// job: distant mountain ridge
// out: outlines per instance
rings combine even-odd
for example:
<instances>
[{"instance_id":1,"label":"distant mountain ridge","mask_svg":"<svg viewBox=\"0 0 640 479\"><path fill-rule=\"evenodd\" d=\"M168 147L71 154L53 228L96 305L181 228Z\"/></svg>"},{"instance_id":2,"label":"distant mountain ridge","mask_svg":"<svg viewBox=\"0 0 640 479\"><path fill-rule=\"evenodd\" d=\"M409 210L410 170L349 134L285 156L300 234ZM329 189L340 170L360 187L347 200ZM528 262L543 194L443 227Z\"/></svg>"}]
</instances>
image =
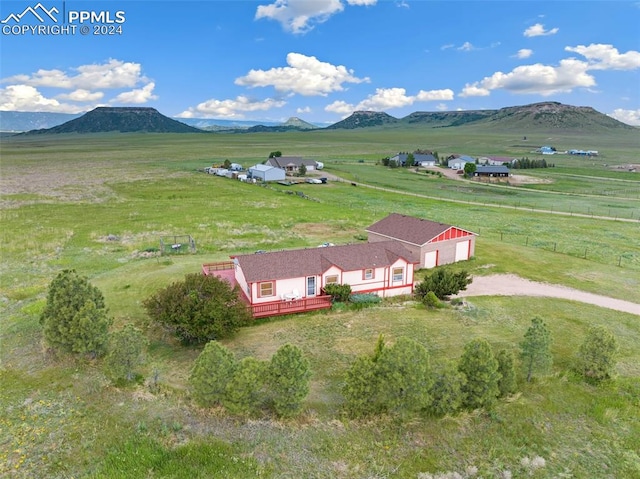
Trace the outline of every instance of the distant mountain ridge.
<instances>
[{"instance_id":1,"label":"distant mountain ridge","mask_svg":"<svg viewBox=\"0 0 640 479\"><path fill-rule=\"evenodd\" d=\"M355 111L352 115L336 123L325 128L328 129L350 129L383 126L400 123L400 120L384 112L368 111Z\"/></svg>"},{"instance_id":2,"label":"distant mountain ridge","mask_svg":"<svg viewBox=\"0 0 640 479\"><path fill-rule=\"evenodd\" d=\"M384 112L364 111L357 111L348 117L326 128L329 129L348 129L374 127L399 126L422 126L434 128L455 127L470 125L482 125L493 128L526 130L531 129L558 130L587 130L605 128L635 130L636 128L597 111L591 107L578 107L555 102L542 102L522 106L505 107L498 110L480 110L433 112L415 112L401 119L393 117Z\"/></svg>"},{"instance_id":3,"label":"distant mountain ridge","mask_svg":"<svg viewBox=\"0 0 640 479\"><path fill-rule=\"evenodd\" d=\"M203 131L167 117L159 113L155 108L143 107L98 107L81 116L49 129L33 130L23 134L96 133L110 132L131 133L136 132L157 133L203 133Z\"/></svg>"},{"instance_id":4,"label":"distant mountain ridge","mask_svg":"<svg viewBox=\"0 0 640 479\"><path fill-rule=\"evenodd\" d=\"M404 128L447 128L473 126L495 129L526 131L534 130L555 131L575 130L585 132L607 129L639 130L597 111L591 107L567 105L551 101L491 110L441 111L436 112L418 111L401 118L396 118L384 112L370 111L356 111L347 118L326 127L317 126L296 117L289 118L286 123L259 122L244 120L188 119L172 119L161 114L153 108L141 107L99 107L83 115L49 113L0 111L0 131L10 132L29 131L29 134L62 133L135 132L170 132L175 133L212 131L223 133L284 132L318 129Z\"/></svg>"}]
</instances>

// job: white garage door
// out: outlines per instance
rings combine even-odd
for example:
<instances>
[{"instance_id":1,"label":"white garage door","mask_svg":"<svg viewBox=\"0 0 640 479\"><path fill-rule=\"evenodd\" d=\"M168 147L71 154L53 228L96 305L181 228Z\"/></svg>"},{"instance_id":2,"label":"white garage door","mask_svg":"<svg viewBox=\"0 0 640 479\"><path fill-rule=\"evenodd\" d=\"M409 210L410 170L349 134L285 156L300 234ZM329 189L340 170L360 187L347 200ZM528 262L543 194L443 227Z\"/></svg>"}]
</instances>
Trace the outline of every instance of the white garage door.
<instances>
[{"instance_id":1,"label":"white garage door","mask_svg":"<svg viewBox=\"0 0 640 479\"><path fill-rule=\"evenodd\" d=\"M425 253L425 257L424 266L426 268L432 268L436 266L437 264L437 251L431 251L433 252L429 252Z\"/></svg>"},{"instance_id":2,"label":"white garage door","mask_svg":"<svg viewBox=\"0 0 640 479\"><path fill-rule=\"evenodd\" d=\"M469 245L470 241L466 240L456 244L455 262L459 261L468 260L469 258Z\"/></svg>"}]
</instances>

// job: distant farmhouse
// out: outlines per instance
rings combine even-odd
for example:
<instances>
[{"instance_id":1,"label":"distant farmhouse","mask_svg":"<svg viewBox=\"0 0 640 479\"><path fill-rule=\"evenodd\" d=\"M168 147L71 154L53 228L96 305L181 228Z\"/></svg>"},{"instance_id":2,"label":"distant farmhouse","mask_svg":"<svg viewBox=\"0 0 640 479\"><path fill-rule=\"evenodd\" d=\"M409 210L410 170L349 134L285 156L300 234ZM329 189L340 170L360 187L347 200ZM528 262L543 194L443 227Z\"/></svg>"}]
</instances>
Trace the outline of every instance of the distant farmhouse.
<instances>
[{"instance_id":1,"label":"distant farmhouse","mask_svg":"<svg viewBox=\"0 0 640 479\"><path fill-rule=\"evenodd\" d=\"M516 159L508 157L488 156L490 157L482 157L478 158L478 163L481 165L497 166L501 166L509 164L513 164L516 160Z\"/></svg>"},{"instance_id":2,"label":"distant farmhouse","mask_svg":"<svg viewBox=\"0 0 640 479\"><path fill-rule=\"evenodd\" d=\"M257 181L263 182L276 181L280 181L284 180L286 175L285 170L275 167L268 165L258 164L248 169L248 177Z\"/></svg>"},{"instance_id":3,"label":"distant farmhouse","mask_svg":"<svg viewBox=\"0 0 640 479\"><path fill-rule=\"evenodd\" d=\"M300 157L288 157L282 156L280 157L272 157L267 160L265 164L274 167L283 169L288 175L294 175L298 173L302 165L304 165L307 171L311 171L316 170L317 164L315 160L304 159Z\"/></svg>"},{"instance_id":4,"label":"distant farmhouse","mask_svg":"<svg viewBox=\"0 0 640 479\"><path fill-rule=\"evenodd\" d=\"M227 280L233 285L238 285L254 317L261 317L295 313L332 307L330 298L324 294L324 287L329 284L349 284L353 293L372 293L382 297L388 297L413 293L414 270L420 268L431 268L441 265L469 259L474 254L476 234L458 227L398 214L392 214L365 229L369 234L369 241L365 243L236 255L228 262L204 264L202 268L205 275L214 275Z\"/></svg>"},{"instance_id":5,"label":"distant farmhouse","mask_svg":"<svg viewBox=\"0 0 640 479\"><path fill-rule=\"evenodd\" d=\"M437 165L437 160L433 154L413 153L413 161L411 166L415 166L428 167ZM407 160L410 153L399 153L390 158L389 157L389 162L395 162L397 166L406 166Z\"/></svg>"},{"instance_id":6,"label":"distant farmhouse","mask_svg":"<svg viewBox=\"0 0 640 479\"><path fill-rule=\"evenodd\" d=\"M550 146L542 146L536 151L543 154L544 155L552 155L556 153L556 149L554 147Z\"/></svg>"},{"instance_id":7,"label":"distant farmhouse","mask_svg":"<svg viewBox=\"0 0 640 479\"><path fill-rule=\"evenodd\" d=\"M598 156L598 151L594 150L582 150L572 149L567 151L567 153L571 155L586 156L590 157L593 156Z\"/></svg>"},{"instance_id":8,"label":"distant farmhouse","mask_svg":"<svg viewBox=\"0 0 640 479\"><path fill-rule=\"evenodd\" d=\"M475 159L469 156L465 155L454 155L448 159L448 167L452 169L463 170L466 163L475 163L476 161Z\"/></svg>"}]
</instances>

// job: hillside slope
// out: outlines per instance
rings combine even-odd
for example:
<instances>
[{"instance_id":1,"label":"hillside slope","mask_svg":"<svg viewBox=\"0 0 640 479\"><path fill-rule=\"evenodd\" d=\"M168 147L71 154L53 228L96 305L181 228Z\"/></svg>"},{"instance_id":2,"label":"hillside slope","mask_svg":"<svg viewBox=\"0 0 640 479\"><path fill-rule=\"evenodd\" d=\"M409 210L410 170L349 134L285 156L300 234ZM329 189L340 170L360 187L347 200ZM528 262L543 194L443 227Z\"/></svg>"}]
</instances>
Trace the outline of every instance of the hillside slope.
<instances>
[{"instance_id":1,"label":"hillside slope","mask_svg":"<svg viewBox=\"0 0 640 479\"><path fill-rule=\"evenodd\" d=\"M161 133L203 133L203 131L167 117L161 114L154 108L142 107L99 107L75 119L49 129L33 130L25 134L33 134L94 133L119 132L125 133L134 132Z\"/></svg>"}]
</instances>

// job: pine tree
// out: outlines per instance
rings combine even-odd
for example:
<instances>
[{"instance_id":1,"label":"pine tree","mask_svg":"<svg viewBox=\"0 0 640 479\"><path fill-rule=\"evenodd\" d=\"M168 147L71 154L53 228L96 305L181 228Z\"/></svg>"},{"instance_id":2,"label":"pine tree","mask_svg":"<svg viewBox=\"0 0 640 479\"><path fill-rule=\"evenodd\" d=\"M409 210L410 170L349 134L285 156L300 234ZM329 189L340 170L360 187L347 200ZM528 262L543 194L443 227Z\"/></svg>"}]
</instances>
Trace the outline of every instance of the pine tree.
<instances>
[{"instance_id":1,"label":"pine tree","mask_svg":"<svg viewBox=\"0 0 640 479\"><path fill-rule=\"evenodd\" d=\"M515 360L514 355L512 351L503 349L499 351L496 357L498 364L498 370L501 376L501 377L498 383L500 393L499 396L504 397L512 394L516 391L517 385L516 377Z\"/></svg>"},{"instance_id":2,"label":"pine tree","mask_svg":"<svg viewBox=\"0 0 640 479\"><path fill-rule=\"evenodd\" d=\"M269 366L269 388L273 398L274 409L279 416L286 417L293 416L301 410L303 402L309 393L309 384L311 373L309 360L304 357L301 349L296 346L287 344L278 349L271 359Z\"/></svg>"},{"instance_id":3,"label":"pine tree","mask_svg":"<svg viewBox=\"0 0 640 479\"><path fill-rule=\"evenodd\" d=\"M463 387L464 398L463 402L464 406L471 409L482 408L488 409L492 407L499 393L498 383L500 378L500 374L498 370L498 362L495 358L490 345L485 339L475 339L465 345L463 354L458 365L458 370L465 375L466 381Z\"/></svg>"},{"instance_id":4,"label":"pine tree","mask_svg":"<svg viewBox=\"0 0 640 479\"><path fill-rule=\"evenodd\" d=\"M441 369L434 374L434 381L431 390L431 402L427 409L428 411L437 416L443 416L449 414L453 414L461 408L463 401L463 388L466 382L466 376L458 371L454 364L448 363Z\"/></svg>"},{"instance_id":5,"label":"pine tree","mask_svg":"<svg viewBox=\"0 0 640 479\"><path fill-rule=\"evenodd\" d=\"M603 326L595 326L590 328L584 341L581 345L578 351L576 365L578 372L584 376L588 381L597 382L614 378L618 348L616 339L612 332Z\"/></svg>"},{"instance_id":6,"label":"pine tree","mask_svg":"<svg viewBox=\"0 0 640 479\"><path fill-rule=\"evenodd\" d=\"M376 373L380 386L381 402L387 411L402 413L421 410L428 406L430 399L429 393L432 382L429 354L425 347L413 339L402 337L391 347L385 348L376 362Z\"/></svg>"},{"instance_id":7,"label":"pine tree","mask_svg":"<svg viewBox=\"0 0 640 479\"><path fill-rule=\"evenodd\" d=\"M105 359L105 366L107 374L113 381L131 381L135 378L136 369L145 362L144 352L148 342L140 330L136 328L131 324L126 324L124 328L111 334L109 342L109 351Z\"/></svg>"},{"instance_id":8,"label":"pine tree","mask_svg":"<svg viewBox=\"0 0 640 479\"><path fill-rule=\"evenodd\" d=\"M245 357L239 363L231 379L227 384L225 394L222 401L223 404L228 411L234 414L242 414L255 415L261 408L265 401L266 396L265 381L268 368L267 364L252 357Z\"/></svg>"},{"instance_id":9,"label":"pine tree","mask_svg":"<svg viewBox=\"0 0 640 479\"><path fill-rule=\"evenodd\" d=\"M456 273L449 269L440 267L425 276L424 280L417 285L414 294L422 301L430 291L434 293L438 299L445 300L448 296L456 294L460 291L465 289L472 281L469 273L463 270Z\"/></svg>"},{"instance_id":10,"label":"pine tree","mask_svg":"<svg viewBox=\"0 0 640 479\"><path fill-rule=\"evenodd\" d=\"M196 360L192 369L189 380L193 393L193 397L198 404L204 407L210 407L222 403L226 390L227 385L232 378L237 367L237 363L233 353L216 341L210 341L205 347Z\"/></svg>"},{"instance_id":11,"label":"pine tree","mask_svg":"<svg viewBox=\"0 0 640 479\"><path fill-rule=\"evenodd\" d=\"M40 318L40 322L43 326L44 338L50 347L69 353L88 354L94 357L104 354L107 347L108 331L111 321L107 314L103 295L98 288L90 284L87 278L78 275L75 270L64 270L52 281L49 287L45 308Z\"/></svg>"},{"instance_id":12,"label":"pine tree","mask_svg":"<svg viewBox=\"0 0 640 479\"><path fill-rule=\"evenodd\" d=\"M377 373L377 364L385 349L385 344L384 337L381 333L378 338L373 354L360 356L354 361L345 376L345 381L342 392L345 398L345 409L348 415L352 417L363 417L382 412L384 408L380 401L381 395L381 384L379 376Z\"/></svg>"},{"instance_id":13,"label":"pine tree","mask_svg":"<svg viewBox=\"0 0 640 479\"><path fill-rule=\"evenodd\" d=\"M378 402L380 385L376 373L376 364L370 356L364 355L356 358L347 371L344 384L342 391L345 398L344 408L348 415L355 418L368 416L382 412L382 405Z\"/></svg>"},{"instance_id":14,"label":"pine tree","mask_svg":"<svg viewBox=\"0 0 640 479\"><path fill-rule=\"evenodd\" d=\"M521 343L521 359L526 372L527 382L530 382L534 372L547 372L551 367L553 360L550 349L552 341L550 331L542 319L536 317L533 318L530 326L524 335L524 339Z\"/></svg>"}]
</instances>

